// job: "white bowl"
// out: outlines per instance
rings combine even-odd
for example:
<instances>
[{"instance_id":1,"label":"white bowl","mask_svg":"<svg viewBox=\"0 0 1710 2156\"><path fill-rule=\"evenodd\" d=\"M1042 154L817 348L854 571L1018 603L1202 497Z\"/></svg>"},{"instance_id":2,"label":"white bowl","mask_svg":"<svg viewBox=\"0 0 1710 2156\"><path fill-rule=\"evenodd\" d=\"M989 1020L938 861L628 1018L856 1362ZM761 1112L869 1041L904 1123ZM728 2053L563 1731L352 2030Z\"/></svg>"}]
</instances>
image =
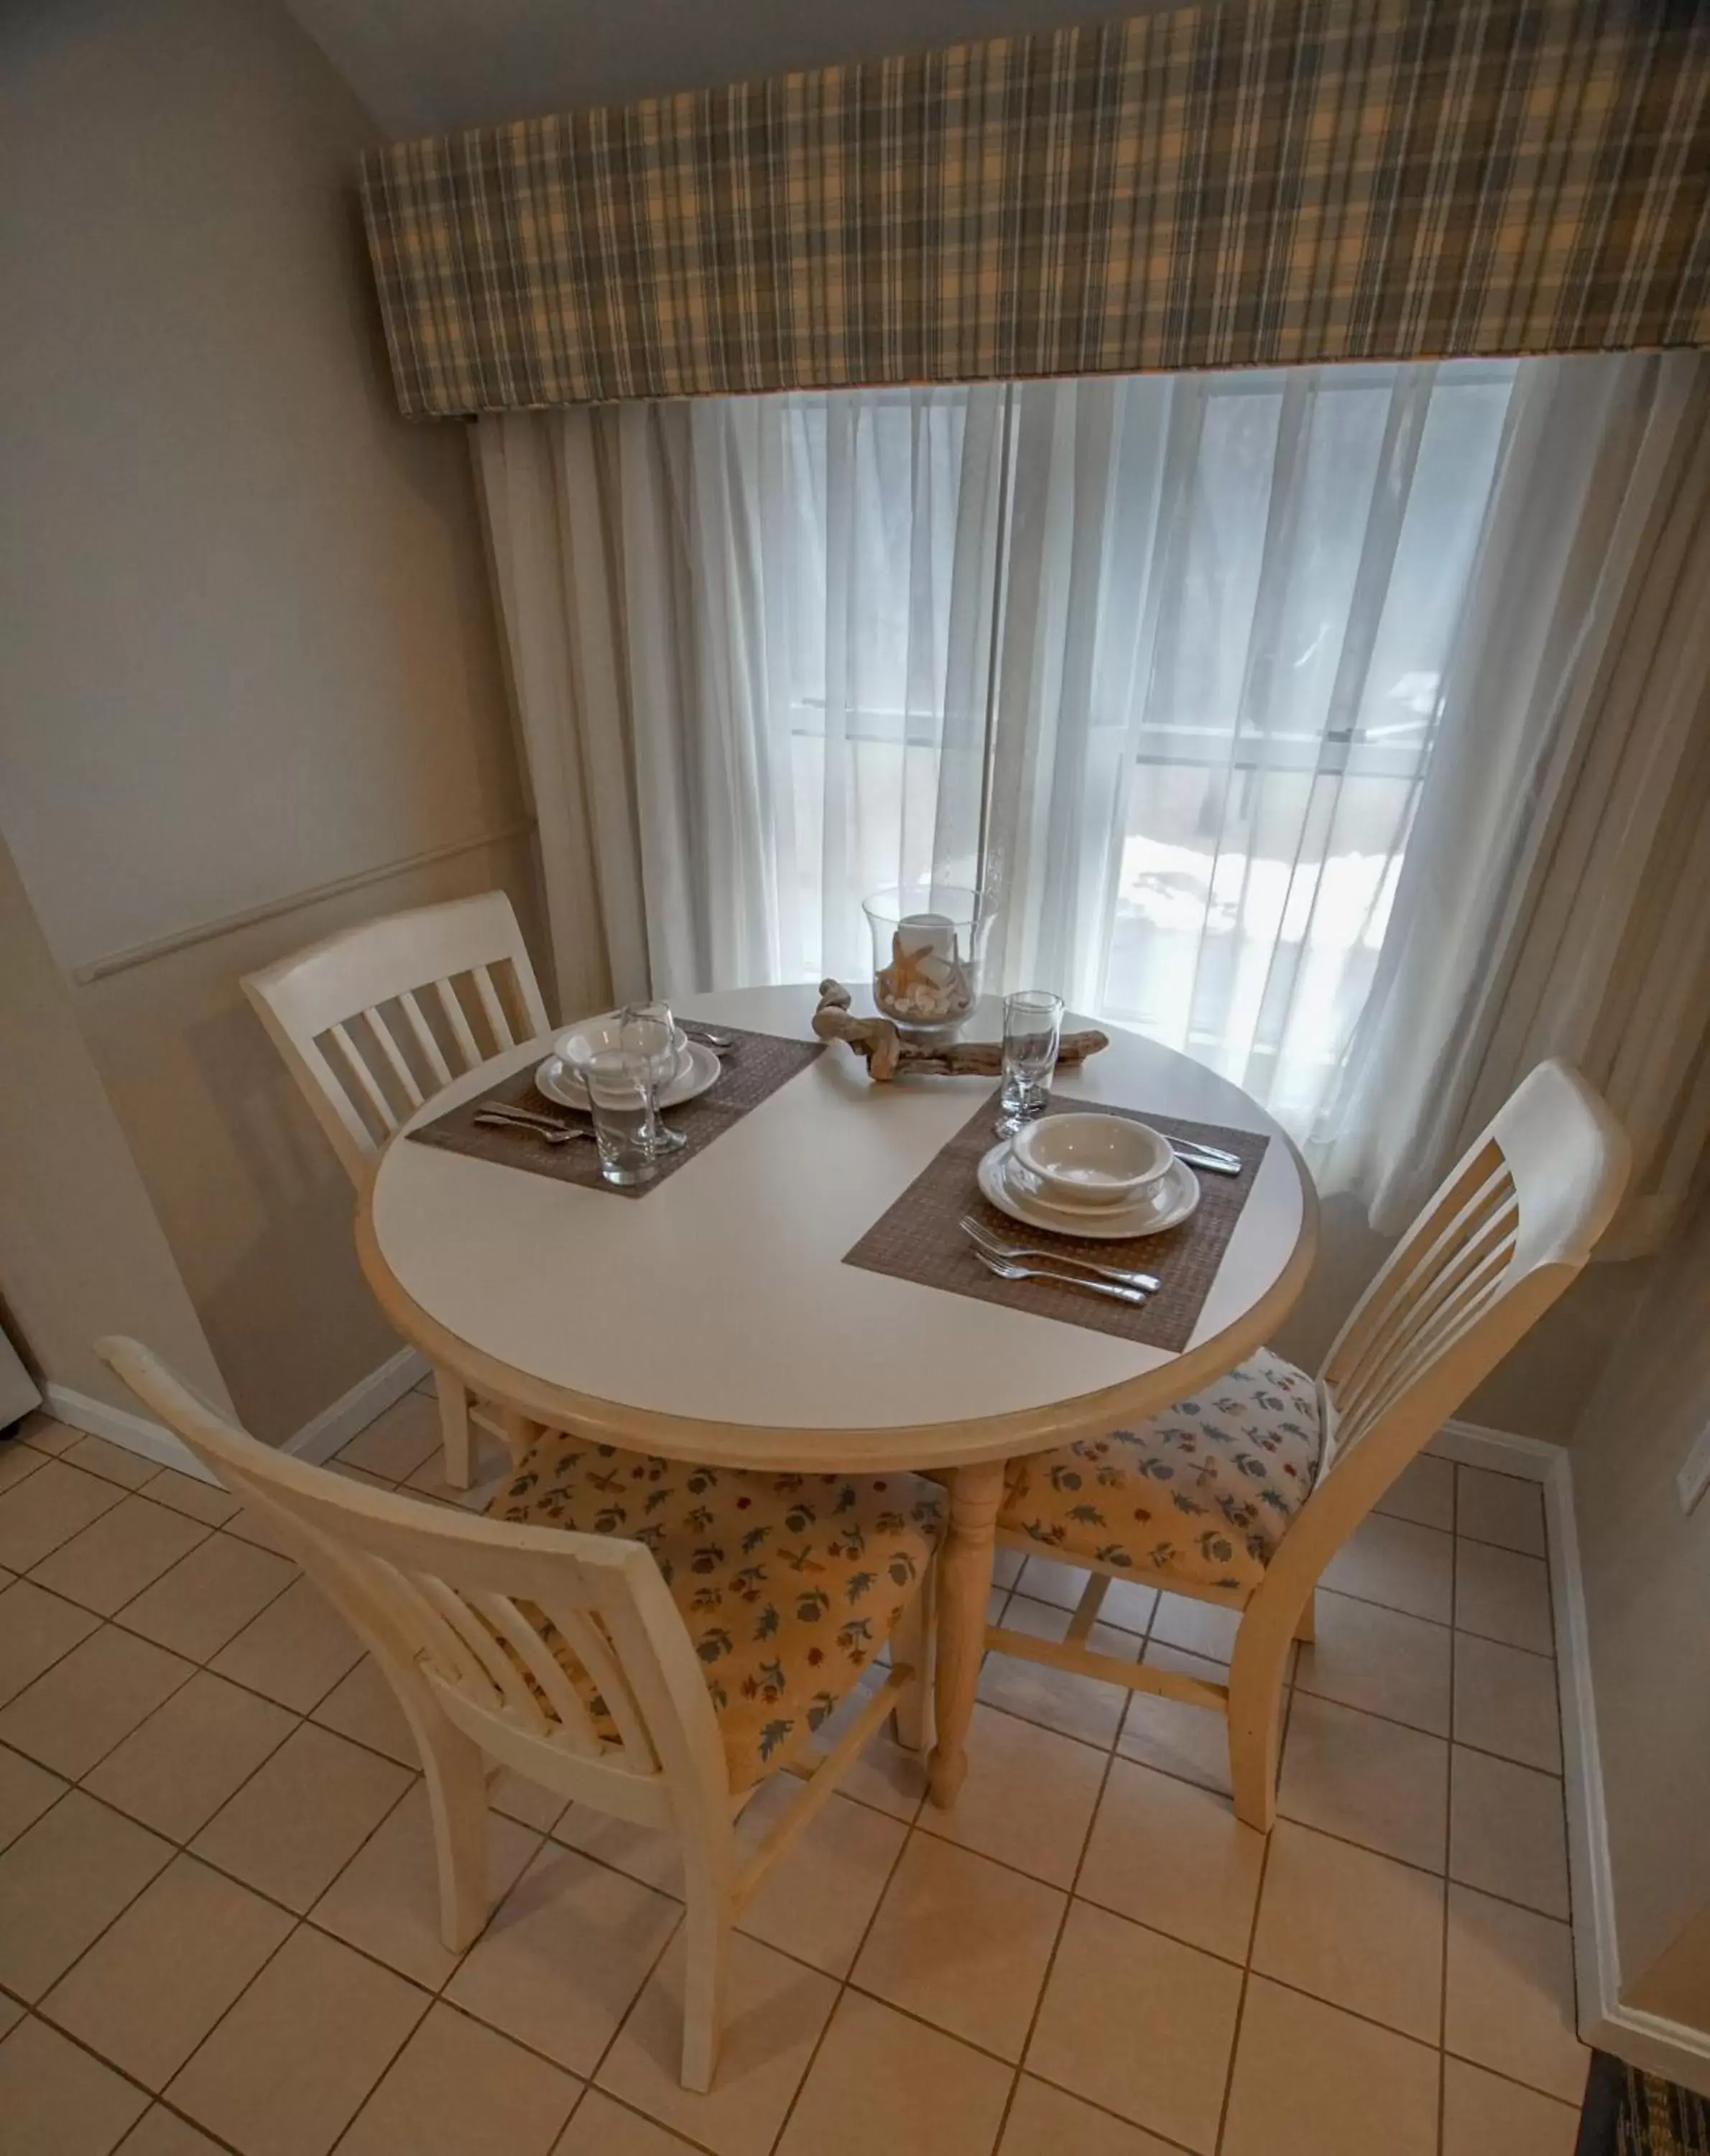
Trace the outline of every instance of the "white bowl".
<instances>
[{"instance_id":1,"label":"white bowl","mask_svg":"<svg viewBox=\"0 0 1710 2156\"><path fill-rule=\"evenodd\" d=\"M553 1051L572 1073L593 1054L601 1049L622 1047L622 1013L616 1011L589 1018L557 1034L553 1040ZM678 1076L689 1069L689 1040L681 1027L673 1026L673 1041Z\"/></svg>"},{"instance_id":2,"label":"white bowl","mask_svg":"<svg viewBox=\"0 0 1710 2156\"><path fill-rule=\"evenodd\" d=\"M1174 1156L1166 1139L1146 1125L1122 1117L1093 1113L1072 1113L1046 1116L1023 1126L1011 1141L1014 1154L1049 1202L1082 1209L1138 1203L1169 1172Z\"/></svg>"}]
</instances>

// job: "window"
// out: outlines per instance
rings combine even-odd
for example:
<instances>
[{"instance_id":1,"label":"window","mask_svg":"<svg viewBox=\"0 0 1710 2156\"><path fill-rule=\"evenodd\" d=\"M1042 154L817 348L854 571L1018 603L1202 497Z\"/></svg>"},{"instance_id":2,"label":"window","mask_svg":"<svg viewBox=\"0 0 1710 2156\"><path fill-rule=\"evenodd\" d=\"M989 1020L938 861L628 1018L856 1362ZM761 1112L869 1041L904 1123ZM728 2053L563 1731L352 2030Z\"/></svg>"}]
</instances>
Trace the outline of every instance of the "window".
<instances>
[{"instance_id":1,"label":"window","mask_svg":"<svg viewBox=\"0 0 1710 2156\"><path fill-rule=\"evenodd\" d=\"M1055 984L1081 1008L1149 1032L1236 1078L1303 1127L1334 1075L1381 947L1498 467L1514 367L1469 362L758 399L735 408L726 450L750 516L766 695L760 716L782 978L865 977L859 898L875 886L933 876L991 886L1001 905L991 985Z\"/></svg>"}]
</instances>

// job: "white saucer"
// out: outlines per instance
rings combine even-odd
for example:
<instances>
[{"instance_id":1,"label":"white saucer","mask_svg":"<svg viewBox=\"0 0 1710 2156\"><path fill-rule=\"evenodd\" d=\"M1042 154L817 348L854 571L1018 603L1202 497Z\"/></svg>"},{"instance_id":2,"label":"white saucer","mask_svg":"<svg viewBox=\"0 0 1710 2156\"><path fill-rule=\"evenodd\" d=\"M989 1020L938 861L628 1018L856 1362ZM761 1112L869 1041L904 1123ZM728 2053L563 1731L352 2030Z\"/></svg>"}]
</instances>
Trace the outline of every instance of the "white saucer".
<instances>
[{"instance_id":1,"label":"white saucer","mask_svg":"<svg viewBox=\"0 0 1710 2156\"><path fill-rule=\"evenodd\" d=\"M1158 1234L1188 1219L1201 1203L1200 1184L1191 1170L1178 1160L1171 1163L1153 1195L1136 1205L1067 1209L1047 1204L1012 1185L1006 1172L1011 1156L1010 1142L1006 1138L991 1149L979 1162L976 1178L982 1194L1000 1210L1028 1225L1049 1233L1102 1240L1124 1240Z\"/></svg>"},{"instance_id":2,"label":"white saucer","mask_svg":"<svg viewBox=\"0 0 1710 2156\"><path fill-rule=\"evenodd\" d=\"M685 1065L658 1096L661 1108L678 1106L705 1093L717 1082L722 1068L719 1057L704 1045L690 1040L685 1052ZM539 1091L550 1100L584 1113L589 1108L586 1090L580 1080L555 1055L550 1055L538 1066L534 1081Z\"/></svg>"}]
</instances>

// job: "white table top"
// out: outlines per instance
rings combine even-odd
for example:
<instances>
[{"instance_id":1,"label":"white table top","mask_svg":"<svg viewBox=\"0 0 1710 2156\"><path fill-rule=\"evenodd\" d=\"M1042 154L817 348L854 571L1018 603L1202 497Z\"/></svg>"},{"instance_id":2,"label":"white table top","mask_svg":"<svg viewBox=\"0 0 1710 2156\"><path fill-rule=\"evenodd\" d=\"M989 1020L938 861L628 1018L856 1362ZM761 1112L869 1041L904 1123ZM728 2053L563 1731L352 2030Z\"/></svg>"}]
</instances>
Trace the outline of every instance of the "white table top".
<instances>
[{"instance_id":1,"label":"white table top","mask_svg":"<svg viewBox=\"0 0 1710 2156\"><path fill-rule=\"evenodd\" d=\"M991 1077L873 1086L858 1059L838 1044L638 1201L397 1138L386 1149L358 1214L364 1271L395 1324L437 1364L450 1363L479 1394L627 1446L754 1467L948 1466L1036 1450L1151 1413L1240 1360L1288 1311L1304 1282L1316 1236L1316 1200L1294 1148L1249 1096L1187 1058L1131 1034L1113 1033L1110 1047L1054 1083L1057 1095L1267 1132L1273 1137L1190 1342L1181 1355L842 1264L846 1253L994 1089ZM816 991L791 987L722 993L683 1002L688 1017L809 1039ZM414 1119L425 1121L545 1052L537 1042L470 1075ZM995 1039L999 1014L982 1006L967 1032Z\"/></svg>"}]
</instances>

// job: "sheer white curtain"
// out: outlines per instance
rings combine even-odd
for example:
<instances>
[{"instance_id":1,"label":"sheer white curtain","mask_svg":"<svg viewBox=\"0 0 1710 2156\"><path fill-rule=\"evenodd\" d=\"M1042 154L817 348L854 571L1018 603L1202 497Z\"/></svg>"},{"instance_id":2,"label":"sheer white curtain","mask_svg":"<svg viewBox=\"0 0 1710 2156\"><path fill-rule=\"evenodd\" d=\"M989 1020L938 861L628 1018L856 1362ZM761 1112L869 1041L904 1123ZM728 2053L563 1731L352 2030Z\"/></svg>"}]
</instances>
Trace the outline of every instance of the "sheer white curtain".
<instances>
[{"instance_id":1,"label":"sheer white curtain","mask_svg":"<svg viewBox=\"0 0 1710 2156\"><path fill-rule=\"evenodd\" d=\"M1488 489L1512 370L1348 369L629 406L484 420L477 442L531 766L586 818L614 986L637 987L644 967L661 991L867 970L860 897L878 886L928 878L983 882L998 907L994 982L1058 981L1073 1003L1157 1031L1301 1114L1313 1107L1359 1004L1430 737L1432 705ZM573 892L565 920L586 920L586 892Z\"/></svg>"},{"instance_id":2,"label":"sheer white curtain","mask_svg":"<svg viewBox=\"0 0 1710 2156\"><path fill-rule=\"evenodd\" d=\"M1622 610L1611 583L1592 644L1563 630L1606 547L1619 477L1661 362L1640 359L1322 369L634 405L483 419L476 449L542 838L565 999L868 973L862 896L924 877L981 883L999 907L990 985L1057 984L1078 1008L1143 1028L1235 1077L1316 1144L1327 1174L1395 1207L1408 1176L1431 1175L1460 1127L1440 1075L1444 1046L1484 1023L1465 999L1498 973L1500 921L1470 904L1473 880L1534 829L1539 706L1591 666ZM1685 435L1685 403L1653 439Z\"/></svg>"},{"instance_id":3,"label":"sheer white curtain","mask_svg":"<svg viewBox=\"0 0 1710 2156\"><path fill-rule=\"evenodd\" d=\"M1575 1060L1605 1094L1635 1144L1633 1180L1604 1255L1656 1248L1690 1198L1710 1134L1710 365L1698 354L1531 362L1513 403L1503 470L1442 699L1439 743L1395 899L1395 919L1350 1056L1319 1120L1313 1153L1324 1178L1367 1195L1375 1226L1396 1233L1528 1069L1552 1053Z\"/></svg>"}]
</instances>

